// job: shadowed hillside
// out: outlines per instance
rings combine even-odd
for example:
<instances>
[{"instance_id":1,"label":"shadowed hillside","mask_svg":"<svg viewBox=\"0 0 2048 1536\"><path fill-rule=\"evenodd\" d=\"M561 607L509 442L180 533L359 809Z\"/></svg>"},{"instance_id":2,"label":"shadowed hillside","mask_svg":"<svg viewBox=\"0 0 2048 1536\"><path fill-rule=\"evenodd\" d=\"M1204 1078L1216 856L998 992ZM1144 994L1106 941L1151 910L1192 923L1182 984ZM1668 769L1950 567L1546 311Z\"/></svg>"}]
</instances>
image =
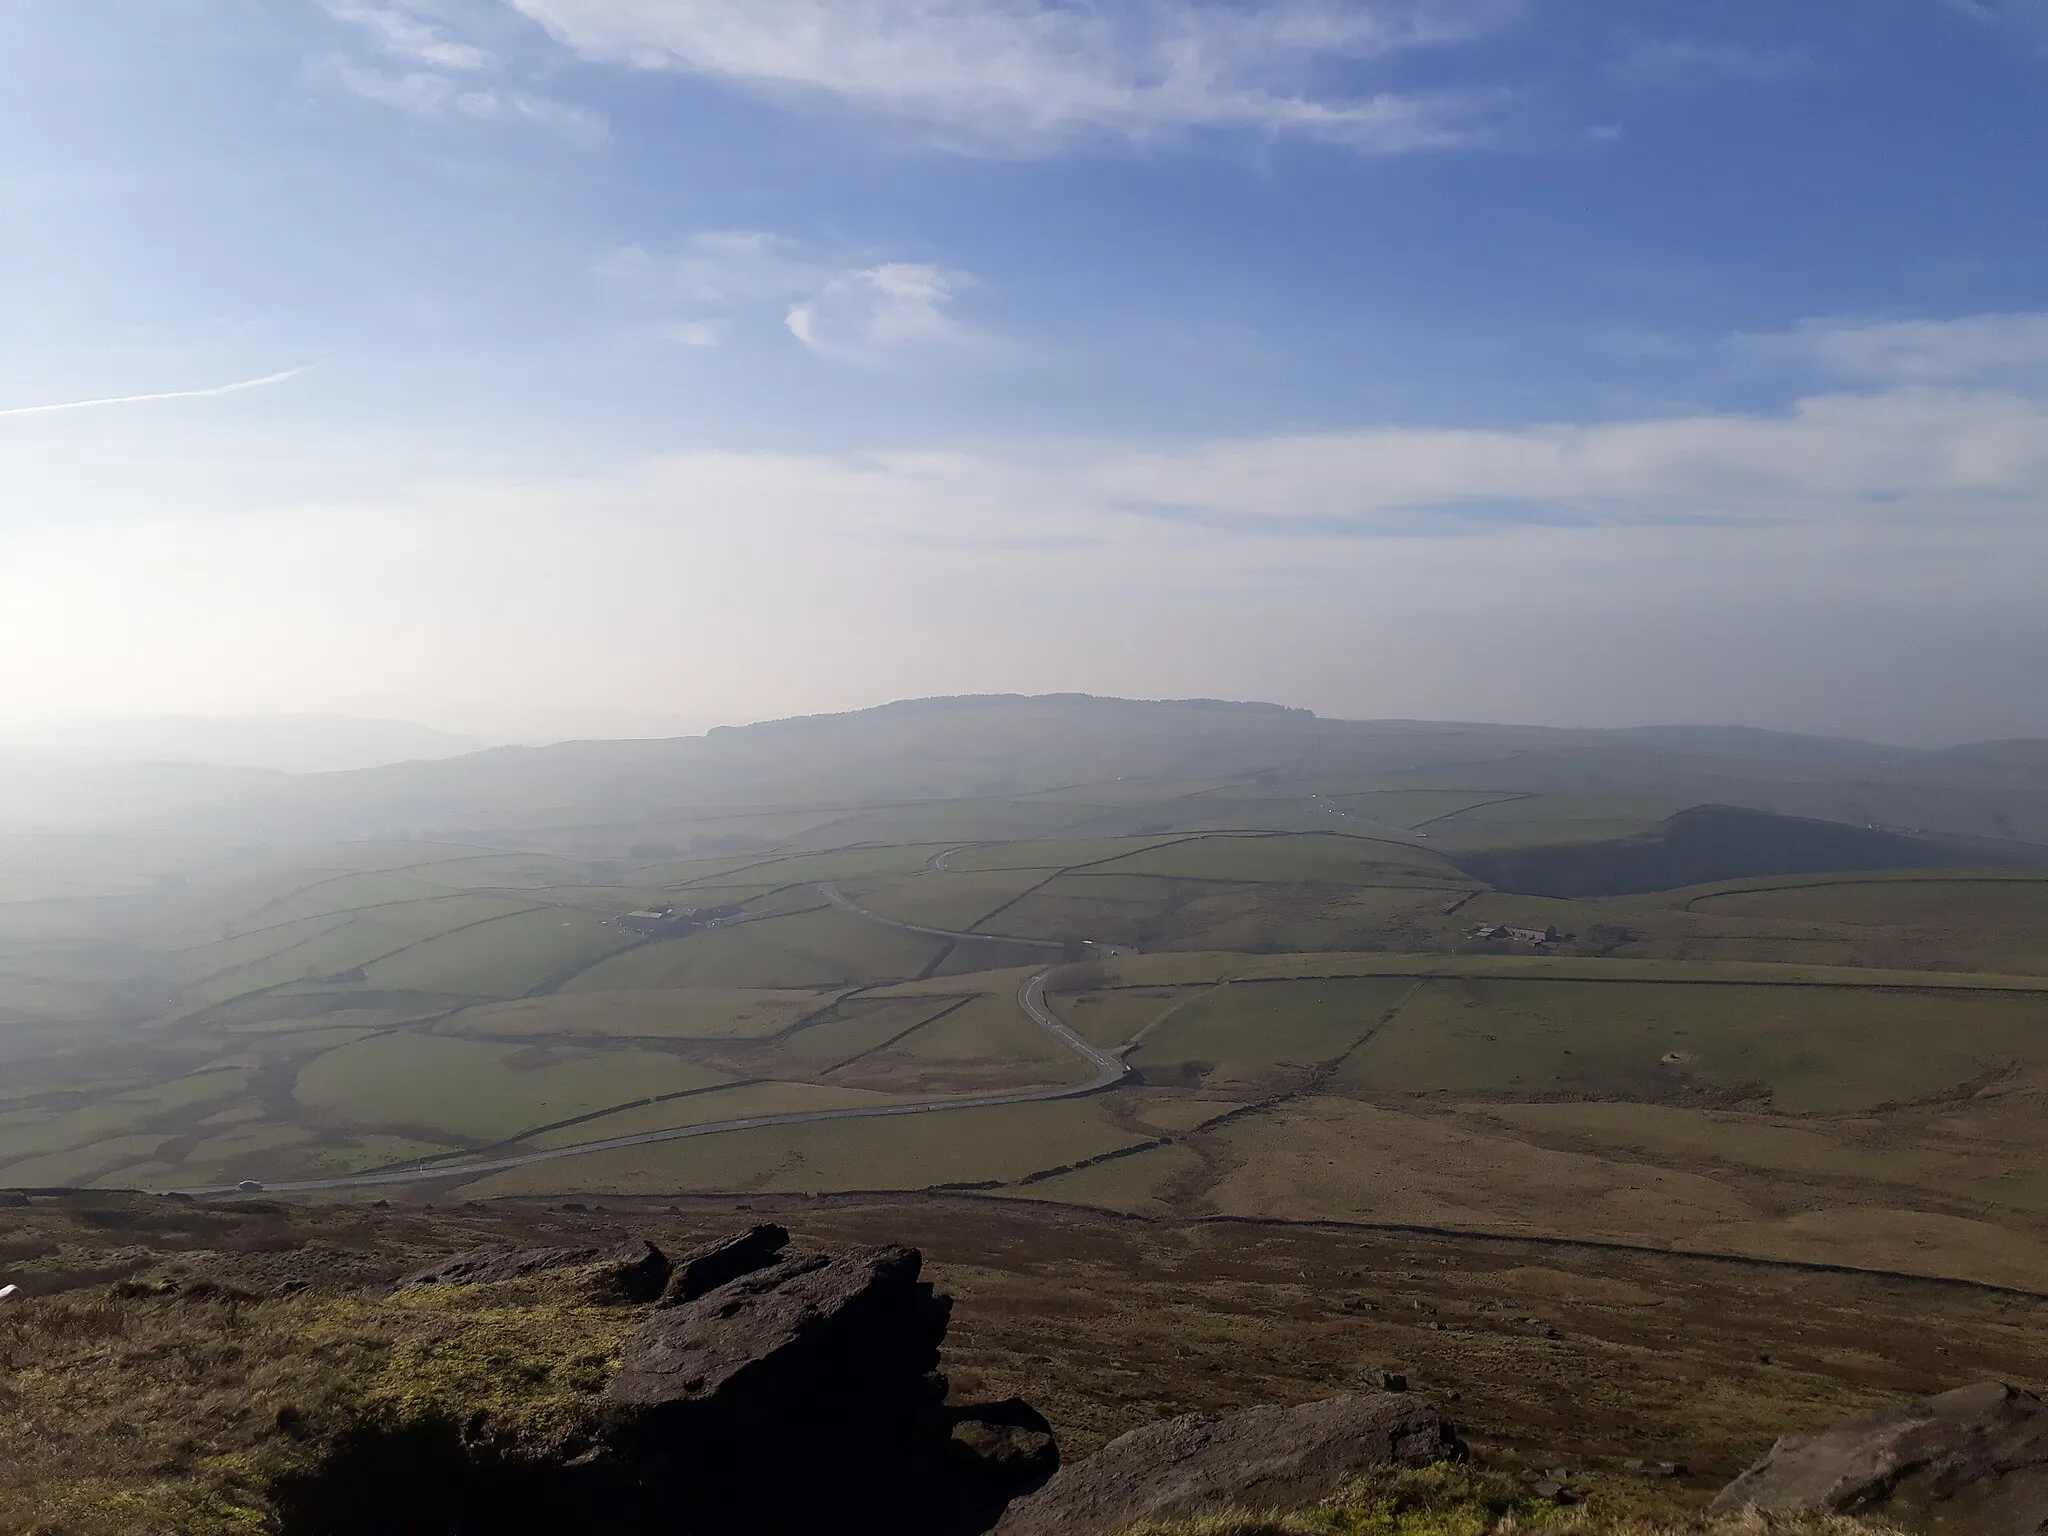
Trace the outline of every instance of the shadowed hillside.
<instances>
[{"instance_id":1,"label":"shadowed hillside","mask_svg":"<svg viewBox=\"0 0 2048 1536\"><path fill-rule=\"evenodd\" d=\"M1701 806L1677 814L1652 833L1593 843L1477 852L1456 861L1469 873L1505 892L1571 898L1635 894L1736 879L1824 872L1961 867L1984 859L1922 839L1819 820L1782 816L1725 806Z\"/></svg>"}]
</instances>

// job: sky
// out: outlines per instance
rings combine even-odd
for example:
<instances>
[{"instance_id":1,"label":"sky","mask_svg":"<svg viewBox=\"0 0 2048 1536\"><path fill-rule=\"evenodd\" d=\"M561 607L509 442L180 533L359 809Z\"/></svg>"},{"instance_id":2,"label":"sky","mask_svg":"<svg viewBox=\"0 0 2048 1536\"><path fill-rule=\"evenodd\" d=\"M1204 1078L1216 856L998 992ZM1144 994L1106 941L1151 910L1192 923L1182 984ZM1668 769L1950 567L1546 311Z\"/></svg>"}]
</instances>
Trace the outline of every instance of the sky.
<instances>
[{"instance_id":1,"label":"sky","mask_svg":"<svg viewBox=\"0 0 2048 1536\"><path fill-rule=\"evenodd\" d=\"M353 712L504 739L681 729L947 692L1055 691L1270 699L1335 715L1596 725L1743 724L1925 744L2048 731L2048 0L1693 0L682 0L8 0L0 71L0 718Z\"/></svg>"}]
</instances>

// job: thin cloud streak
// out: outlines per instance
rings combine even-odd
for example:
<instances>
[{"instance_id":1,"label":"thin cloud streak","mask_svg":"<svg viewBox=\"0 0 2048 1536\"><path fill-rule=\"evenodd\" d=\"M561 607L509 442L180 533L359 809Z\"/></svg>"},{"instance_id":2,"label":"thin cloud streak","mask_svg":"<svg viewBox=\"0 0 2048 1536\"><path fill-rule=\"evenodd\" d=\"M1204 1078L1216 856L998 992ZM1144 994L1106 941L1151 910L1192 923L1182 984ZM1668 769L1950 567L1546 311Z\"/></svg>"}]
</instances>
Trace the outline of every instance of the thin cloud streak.
<instances>
[{"instance_id":1,"label":"thin cloud streak","mask_svg":"<svg viewBox=\"0 0 2048 1536\"><path fill-rule=\"evenodd\" d=\"M213 398L254 390L279 384L309 372L317 365L309 364L260 377L207 388L158 392L4 408L0 408L0 419L34 416L74 411L178 400Z\"/></svg>"},{"instance_id":2,"label":"thin cloud streak","mask_svg":"<svg viewBox=\"0 0 2048 1536\"><path fill-rule=\"evenodd\" d=\"M1940 320L1914 319L1894 320L1808 319L1787 332L1742 335L1733 340L1735 349L1755 357L1815 366L1842 376L1906 384L1946 384L1983 380L2009 374L2038 374L2048 369L2048 312L1973 315Z\"/></svg>"},{"instance_id":3,"label":"thin cloud streak","mask_svg":"<svg viewBox=\"0 0 2048 1536\"><path fill-rule=\"evenodd\" d=\"M582 59L722 80L779 97L806 93L929 127L942 149L1011 157L1050 152L1076 136L1106 135L1138 140L1198 130L1302 134L1371 154L1397 154L1471 144L1483 136L1499 92L1421 93L1333 85L1328 72L1491 37L1521 17L1518 0L1285 0L1245 8L1211 0L1161 0L1125 7L1072 6L1040 0L508 0Z\"/></svg>"}]
</instances>

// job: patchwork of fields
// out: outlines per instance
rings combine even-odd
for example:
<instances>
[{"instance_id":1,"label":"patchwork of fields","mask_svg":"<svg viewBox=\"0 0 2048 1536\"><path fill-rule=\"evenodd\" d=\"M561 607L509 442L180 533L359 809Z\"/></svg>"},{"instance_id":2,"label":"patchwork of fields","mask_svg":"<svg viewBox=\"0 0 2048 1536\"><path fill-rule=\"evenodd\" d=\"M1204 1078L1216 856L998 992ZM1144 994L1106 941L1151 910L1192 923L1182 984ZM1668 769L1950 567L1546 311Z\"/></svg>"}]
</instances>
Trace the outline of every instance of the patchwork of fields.
<instances>
[{"instance_id":1,"label":"patchwork of fields","mask_svg":"<svg viewBox=\"0 0 2048 1536\"><path fill-rule=\"evenodd\" d=\"M1585 843L1642 832L1675 807L1599 795L1329 782L1291 794L1253 783L1115 783L998 802L825 811L696 835L746 850L596 858L411 838L284 850L215 849L109 836L6 840L0 892L0 1184L192 1189L374 1178L470 1197L527 1194L959 1189L1147 1214L1363 1221L1787 1257L2029 1285L2048 1261L2048 873L1940 868L1765 879L1641 895L1567 900L1500 893L1459 867L1467 851ZM1019 1000L1036 975L1063 1037ZM1095 1053L1129 1070L1107 1087ZM1474 936L1511 927L1555 939Z\"/></svg>"}]
</instances>

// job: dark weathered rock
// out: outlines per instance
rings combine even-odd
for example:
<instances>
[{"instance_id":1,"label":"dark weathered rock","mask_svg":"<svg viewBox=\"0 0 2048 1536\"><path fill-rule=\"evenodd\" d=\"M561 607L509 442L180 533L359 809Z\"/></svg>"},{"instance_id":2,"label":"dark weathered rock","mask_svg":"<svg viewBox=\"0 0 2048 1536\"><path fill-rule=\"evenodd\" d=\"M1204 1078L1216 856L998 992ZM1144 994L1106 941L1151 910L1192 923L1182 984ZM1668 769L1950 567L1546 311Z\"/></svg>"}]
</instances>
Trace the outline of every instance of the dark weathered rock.
<instances>
[{"instance_id":1,"label":"dark weathered rock","mask_svg":"<svg viewBox=\"0 0 2048 1536\"><path fill-rule=\"evenodd\" d=\"M1766 1456L1721 1491L1712 1507L1724 1513L1751 1505L1768 1512L1823 1511L1877 1515L1906 1527L1969 1531L1975 1536L2034 1536L2048 1520L2048 1405L2033 1394L1997 1382L1958 1389L1810 1436L1781 1438Z\"/></svg>"},{"instance_id":2,"label":"dark weathered rock","mask_svg":"<svg viewBox=\"0 0 2048 1536\"><path fill-rule=\"evenodd\" d=\"M745 1232L694 1247L677 1257L659 1302L662 1307L672 1307L692 1301L733 1280L774 1264L788 1242L788 1232L777 1224L758 1224Z\"/></svg>"},{"instance_id":3,"label":"dark weathered rock","mask_svg":"<svg viewBox=\"0 0 2048 1536\"><path fill-rule=\"evenodd\" d=\"M722 1415L778 1418L787 1410L847 1392L866 1397L906 1382L924 1382L936 1370L951 1304L918 1280L922 1258L912 1248L887 1247L842 1254L795 1252L683 1305L658 1311L629 1339L622 1368L606 1393L611 1405L647 1410L718 1401Z\"/></svg>"},{"instance_id":4,"label":"dark weathered rock","mask_svg":"<svg viewBox=\"0 0 2048 1536\"><path fill-rule=\"evenodd\" d=\"M1051 1432L1013 1424L993 1423L977 1418L964 1418L954 1423L950 1438L957 1451L980 1471L989 1473L993 1481L1041 1484L1057 1470L1057 1447Z\"/></svg>"},{"instance_id":5,"label":"dark weathered rock","mask_svg":"<svg viewBox=\"0 0 2048 1536\"><path fill-rule=\"evenodd\" d=\"M929 1511L952 1500L950 1423L942 1408L946 1382L936 1371L951 1304L918 1279L922 1260L914 1249L887 1247L841 1254L794 1252L691 1301L653 1312L626 1345L621 1369L605 1393L606 1440L653 1485L685 1491L707 1530L916 1530L930 1528Z\"/></svg>"},{"instance_id":6,"label":"dark weathered rock","mask_svg":"<svg viewBox=\"0 0 2048 1536\"><path fill-rule=\"evenodd\" d=\"M1632 1458L1623 1462L1624 1470L1635 1475L1654 1478L1679 1478L1689 1475L1686 1466L1682 1463L1647 1460Z\"/></svg>"},{"instance_id":7,"label":"dark weathered rock","mask_svg":"<svg viewBox=\"0 0 2048 1536\"><path fill-rule=\"evenodd\" d=\"M400 1278L393 1288L400 1290L436 1285L469 1285L498 1283L566 1270L588 1271L580 1277L592 1295L600 1299L640 1303L659 1298L670 1276L670 1262L654 1244L638 1239L611 1248L581 1247L521 1249L506 1245L487 1245L440 1260Z\"/></svg>"},{"instance_id":8,"label":"dark weathered rock","mask_svg":"<svg viewBox=\"0 0 2048 1536\"><path fill-rule=\"evenodd\" d=\"M546 1455L506 1449L483 1414L411 1424L371 1423L323 1448L318 1463L276 1485L283 1528L305 1536L426 1536L458 1530L529 1536L958 1536L987 1533L1009 1500L1038 1486L1056 1469L1058 1452L1045 1419L1019 1401L948 1410L938 1362L952 1304L921 1278L918 1252L898 1247L841 1252L790 1252L779 1228L758 1229L686 1254L673 1305L649 1308L622 1351L621 1366L589 1414L580 1414ZM637 1274L651 1247L622 1249L476 1250L407 1275L404 1285L479 1284L542 1276L566 1286L615 1272ZM720 1269L745 1269L690 1300L680 1296Z\"/></svg>"},{"instance_id":9,"label":"dark weathered rock","mask_svg":"<svg viewBox=\"0 0 2048 1536\"><path fill-rule=\"evenodd\" d=\"M1059 1467L1059 1453L1049 1422L1026 1402L1014 1399L953 1409L946 1480L954 1489L943 1528L950 1531L985 1532L1012 1500L1034 1492L1050 1479Z\"/></svg>"},{"instance_id":10,"label":"dark weathered rock","mask_svg":"<svg viewBox=\"0 0 2048 1536\"><path fill-rule=\"evenodd\" d=\"M1313 1503L1369 1469L1389 1465L1416 1466L1463 1458L1464 1448L1451 1424L1411 1396L1376 1394L1340 1397L1293 1407L1260 1407L1225 1416L1189 1415L1145 1426L1113 1441L1091 1458L1062 1469L1042 1490L1012 1505L996 1529L999 1536L1105 1536L1141 1520L1187 1518L1234 1508L1284 1509Z\"/></svg>"}]
</instances>

